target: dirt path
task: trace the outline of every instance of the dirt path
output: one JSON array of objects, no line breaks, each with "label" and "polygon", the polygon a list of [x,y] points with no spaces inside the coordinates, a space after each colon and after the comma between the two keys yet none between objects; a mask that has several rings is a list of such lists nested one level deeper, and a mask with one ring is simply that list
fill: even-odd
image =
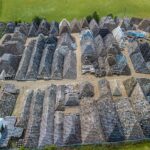
[{"label": "dirt path", "polygon": [[[100,92],[98,86],[98,81],[102,79],[104,79],[102,78],[98,78],[93,75],[82,75],[81,70],[81,51],[79,34],[73,34],[74,38],[75,37],[77,45],[76,55],[77,59],[77,79],[75,80],[66,80],[68,79],[60,80],[50,80],[46,81],[42,80],[32,81],[23,81],[25,82],[17,81],[1,81],[0,80],[1,84],[10,83],[15,84],[20,90],[21,88],[21,92],[17,100],[15,109],[13,114],[17,116],[19,116],[20,113],[22,108],[24,93],[27,89],[35,89],[39,88],[44,89],[51,85],[52,84],[58,85],[69,84],[76,85],[82,83],[80,82],[88,81],[92,83],[94,87],[95,92],[95,96],[94,99],[98,98]],[[113,84],[114,80],[117,80],[121,89],[122,93],[123,96],[127,96],[123,85],[122,82],[123,81],[131,77],[132,76],[140,78],[150,78],[150,75],[148,75],[137,73],[134,70],[134,68],[130,58],[129,57],[127,49],[126,48],[123,52],[124,56],[125,55],[132,74],[129,76],[109,76],[105,77],[109,82],[110,80],[110,84]],[[66,108],[66,113],[71,113],[80,111],[78,107],[74,107],[72,108]],[[26,45],[32,40],[30,39],[35,39],[33,38],[31,38],[26,40]]]}]

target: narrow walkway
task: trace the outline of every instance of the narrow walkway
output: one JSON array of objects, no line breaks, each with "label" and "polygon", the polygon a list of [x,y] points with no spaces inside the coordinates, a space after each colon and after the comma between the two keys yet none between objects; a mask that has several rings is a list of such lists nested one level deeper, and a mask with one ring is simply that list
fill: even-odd
[{"label": "narrow walkway", "polygon": [[[94,99],[98,98],[100,92],[98,86],[98,81],[104,78],[98,78],[93,75],[88,74],[84,75],[82,75],[81,70],[81,51],[79,34],[73,34],[74,38],[75,37],[77,45],[76,55],[77,59],[77,79],[75,80],[70,80],[66,79],[60,80],[52,80],[44,81],[46,80],[28,81],[14,81],[16,80],[10,81],[0,81],[0,84],[10,83],[14,84],[21,90],[21,94],[20,94],[16,103],[16,107],[13,114],[17,116],[19,116],[19,114],[22,108],[24,91],[28,89],[35,89],[39,88],[44,89],[51,85],[52,84],[58,85],[69,84],[76,85],[82,83],[80,82],[88,81],[92,83],[94,87],[95,91],[95,95]],[[133,76],[139,78],[150,78],[150,75],[146,74],[144,74],[136,73],[134,69],[133,65],[130,58],[129,59],[128,51],[126,48],[122,53],[124,54],[128,62],[128,64],[131,70],[131,75],[129,76],[111,76],[103,77],[109,81],[112,81],[117,80],[119,83],[122,90],[123,96],[126,96],[126,93],[123,85],[122,82],[123,81]],[[68,108],[66,109],[66,113],[72,112],[78,112],[79,110],[79,108],[77,107],[75,108]],[[26,47],[27,45],[33,38],[28,38],[26,42]],[[114,83],[112,82],[111,82],[109,83]]]},{"label": "narrow walkway", "polygon": [[[98,78],[93,75],[88,74],[84,75],[82,75],[81,70],[81,52],[80,43],[79,34],[73,34],[74,38],[75,37],[77,45],[76,55],[77,59],[77,79],[75,80],[70,80],[66,79],[60,80],[52,80],[44,81],[46,80],[29,81],[17,81],[13,80],[9,81],[0,81],[2,83],[11,83],[15,84],[18,88],[20,88],[24,87],[24,89],[29,88],[34,89],[39,88],[45,88],[51,84],[61,85],[62,84],[78,84],[85,81],[88,81],[94,84],[95,87],[98,88],[97,84],[100,79],[102,79],[102,78]],[[111,76],[107,76],[103,78],[105,78],[108,80],[114,80],[114,79],[123,81],[131,77],[132,76],[140,78],[150,78],[150,74],[144,74],[136,73],[134,69],[133,65],[130,58],[129,57],[127,49],[126,48],[123,52],[124,56],[125,55],[128,62],[128,64],[131,70],[131,75],[129,76],[115,76],[117,75]],[[31,39],[31,38],[27,40],[27,44]],[[39,86],[40,84],[40,87]]]}]

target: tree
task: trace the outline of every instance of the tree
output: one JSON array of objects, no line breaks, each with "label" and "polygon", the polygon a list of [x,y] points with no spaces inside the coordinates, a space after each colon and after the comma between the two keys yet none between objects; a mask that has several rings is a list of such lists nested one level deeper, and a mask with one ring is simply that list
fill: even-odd
[{"label": "tree", "polygon": [[99,20],[100,18],[97,12],[95,11],[92,16],[93,16],[93,18],[97,21],[95,22],[99,23]]},{"label": "tree", "polygon": [[90,21],[94,18],[90,15],[86,17],[86,19],[88,22],[89,24],[90,22]]}]

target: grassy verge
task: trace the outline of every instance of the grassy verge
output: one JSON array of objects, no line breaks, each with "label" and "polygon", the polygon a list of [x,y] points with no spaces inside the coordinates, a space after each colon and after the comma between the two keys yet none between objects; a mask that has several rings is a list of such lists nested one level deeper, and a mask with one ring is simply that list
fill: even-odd
[{"label": "grassy verge", "polygon": [[0,0],[0,15],[1,17],[2,9],[2,0]]},{"label": "grassy verge", "polygon": [[[62,148],[57,148],[54,146],[48,146],[43,149],[44,150],[150,150],[150,140],[144,140],[146,141],[135,142],[131,142],[116,144],[109,144],[99,145],[95,145],[79,146],[66,147]],[[28,150],[30,149],[26,149],[22,147],[22,148],[19,149],[21,150]]]},{"label": "grassy verge", "polygon": [[79,19],[89,15],[93,13],[95,11],[97,11],[100,16],[103,16],[111,13],[115,15],[123,17],[124,16],[134,16],[146,18],[144,17],[150,17],[150,0],[135,0],[137,1],[129,0],[93,0],[95,1],[87,0],[3,0],[3,8],[1,9],[2,13],[0,17],[1,22],[2,21],[13,21],[18,20],[27,21],[31,21],[34,16],[40,16],[46,18],[50,21],[51,20],[55,20],[59,21],[63,18],[67,18],[69,20],[75,18]]}]

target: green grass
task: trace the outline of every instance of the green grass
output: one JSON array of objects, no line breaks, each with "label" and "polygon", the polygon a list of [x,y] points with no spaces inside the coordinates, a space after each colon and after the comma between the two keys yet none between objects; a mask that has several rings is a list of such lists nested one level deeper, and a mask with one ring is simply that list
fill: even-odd
[{"label": "green grass", "polygon": [[0,0],[0,20],[3,21],[8,21],[12,20],[13,21],[21,19],[23,21],[31,21],[34,16],[40,16],[46,18],[50,21],[51,20],[55,20],[59,21],[63,18],[68,18],[66,19],[70,20],[76,17],[78,19],[82,18],[96,11],[98,12],[100,16],[103,16],[112,13],[115,15],[123,17],[124,16],[135,16],[139,17],[148,18],[150,17],[150,0]]},{"label": "green grass", "polygon": [[150,150],[150,141],[148,140],[149,141],[144,141],[138,142],[134,143],[136,142],[132,142],[117,144],[112,144],[96,145],[86,146],[74,147],[70,148],[58,149],[61,150]]},{"label": "green grass", "polygon": [[2,0],[0,0],[0,15],[1,17],[2,9]]},{"label": "green grass", "polygon": [[[135,142],[129,142],[117,144],[109,144],[99,145],[95,145],[79,146],[66,147],[62,148],[57,148],[54,146],[48,146],[43,149],[44,150],[150,150],[150,140],[143,140],[145,141]],[[23,148],[18,149],[21,150],[28,150],[30,149],[26,149],[22,147]],[[38,149],[33,149],[36,150]]]}]

